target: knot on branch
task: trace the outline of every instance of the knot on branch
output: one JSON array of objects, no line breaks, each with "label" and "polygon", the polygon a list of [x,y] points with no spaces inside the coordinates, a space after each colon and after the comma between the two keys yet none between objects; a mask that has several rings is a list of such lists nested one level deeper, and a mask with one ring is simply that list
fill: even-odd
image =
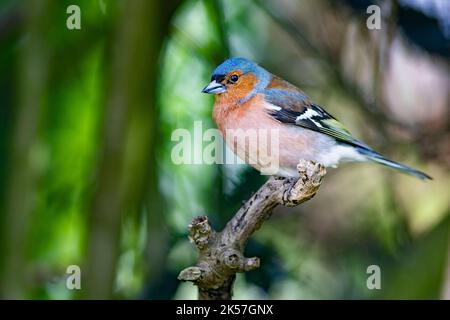
[{"label": "knot on branch", "polygon": [[188,227],[188,236],[190,241],[196,245],[199,250],[203,250],[207,245],[213,236],[214,232],[208,221],[208,218],[205,216],[200,216],[194,218],[192,222]]},{"label": "knot on branch", "polygon": [[198,267],[194,266],[195,267],[190,267],[185,269],[181,271],[178,277],[179,280],[188,281],[196,282],[202,275],[202,269]]},{"label": "knot on branch", "polygon": [[199,256],[197,266],[187,268],[180,272],[178,279],[185,281],[191,281],[198,286],[200,299],[231,299],[235,273],[251,271],[259,267],[260,261],[257,257],[249,258],[244,257],[243,253],[245,245],[252,234],[261,227],[262,223],[269,218],[273,209],[280,204],[286,206],[295,206],[312,198],[317,192],[326,172],[322,165],[309,161],[300,161],[297,167],[299,174],[299,178],[286,178],[272,177],[244,204],[221,232],[217,233],[213,230],[206,216],[196,217],[189,226],[189,239],[199,248]]},{"label": "knot on branch", "polygon": [[325,167],[321,164],[310,161],[301,160],[297,166],[297,169],[299,173],[299,179],[293,178],[287,179],[287,185],[288,185],[282,195],[281,204],[290,207],[296,206],[312,198],[317,192],[324,176],[326,173]]},{"label": "knot on branch", "polygon": [[231,271],[236,272],[245,272],[250,271],[259,267],[260,261],[259,263],[259,258],[255,257],[251,258],[245,258],[240,251],[233,249],[228,249],[223,252],[220,259]]}]

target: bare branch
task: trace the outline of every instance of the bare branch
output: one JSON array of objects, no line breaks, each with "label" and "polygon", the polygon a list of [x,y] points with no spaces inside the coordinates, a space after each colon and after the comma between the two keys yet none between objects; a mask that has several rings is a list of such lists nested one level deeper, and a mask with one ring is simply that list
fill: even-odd
[{"label": "bare branch", "polygon": [[244,257],[243,253],[246,244],[251,235],[261,227],[265,220],[269,218],[276,205],[295,206],[312,198],[316,193],[326,172],[323,166],[310,161],[302,161],[298,164],[299,178],[289,178],[271,177],[238,211],[221,232],[217,233],[212,228],[206,216],[196,217],[189,226],[189,239],[195,244],[199,251],[199,258],[196,266],[187,268],[180,272],[178,279],[184,281],[192,281],[199,289],[199,299],[215,300],[232,298],[232,289],[236,273],[254,270],[260,266],[259,258],[255,257],[249,258]]}]

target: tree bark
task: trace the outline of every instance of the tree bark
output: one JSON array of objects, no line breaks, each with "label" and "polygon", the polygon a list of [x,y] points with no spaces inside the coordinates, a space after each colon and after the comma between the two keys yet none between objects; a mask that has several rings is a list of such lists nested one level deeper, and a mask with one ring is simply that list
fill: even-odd
[{"label": "tree bark", "polygon": [[189,238],[199,250],[199,258],[196,266],[188,267],[180,272],[178,279],[184,281],[191,281],[198,287],[199,299],[204,300],[227,300],[233,297],[233,286],[236,273],[250,271],[259,267],[260,261],[258,257],[246,258],[243,254],[247,241],[262,225],[270,216],[276,205],[295,206],[312,198],[317,192],[326,172],[323,166],[310,161],[300,161],[297,168],[299,172],[299,178],[289,178],[271,177],[238,211],[221,232],[214,232],[206,216],[196,217],[189,226]]}]

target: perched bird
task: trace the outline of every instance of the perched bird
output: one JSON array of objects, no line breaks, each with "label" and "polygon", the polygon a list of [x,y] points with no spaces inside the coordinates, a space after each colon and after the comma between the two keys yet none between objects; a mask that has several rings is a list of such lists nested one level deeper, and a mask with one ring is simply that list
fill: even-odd
[{"label": "perched bird", "polygon": [[262,159],[264,153],[257,150],[249,150],[245,140],[240,140],[227,134],[227,130],[254,130],[259,132],[275,129],[277,133],[278,149],[278,168],[273,174],[286,177],[298,176],[297,165],[300,159],[314,161],[322,164],[327,167],[335,167],[340,163],[346,161],[354,161],[359,162],[372,161],[417,177],[421,179],[432,179],[427,174],[386,158],[352,136],[348,130],[335,118],[318,105],[314,103],[298,88],[286,81],[272,74],[254,62],[244,58],[230,58],[218,66],[212,74],[211,81],[201,92],[215,95],[215,103],[213,111],[213,118],[226,142],[239,157],[260,171],[267,159]]}]

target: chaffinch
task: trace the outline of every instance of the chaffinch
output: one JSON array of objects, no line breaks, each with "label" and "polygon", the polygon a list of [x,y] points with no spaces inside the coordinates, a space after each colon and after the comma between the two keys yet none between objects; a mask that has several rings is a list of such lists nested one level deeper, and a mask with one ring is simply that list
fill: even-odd
[{"label": "chaffinch", "polygon": [[348,130],[335,118],[318,105],[314,103],[298,88],[286,81],[272,74],[254,62],[244,58],[230,58],[218,66],[212,74],[211,82],[203,89],[202,93],[215,94],[215,102],[213,112],[213,118],[227,144],[240,158],[260,171],[267,160],[261,158],[264,153],[259,150],[250,150],[245,140],[229,138],[227,131],[240,129],[244,130],[253,129],[259,132],[263,130],[275,130],[277,134],[278,146],[278,168],[273,174],[286,177],[293,177],[298,176],[297,165],[300,159],[314,161],[322,164],[327,167],[336,167],[340,162],[349,161],[372,161],[417,177],[421,179],[432,179],[427,174],[386,158],[352,136]]}]

